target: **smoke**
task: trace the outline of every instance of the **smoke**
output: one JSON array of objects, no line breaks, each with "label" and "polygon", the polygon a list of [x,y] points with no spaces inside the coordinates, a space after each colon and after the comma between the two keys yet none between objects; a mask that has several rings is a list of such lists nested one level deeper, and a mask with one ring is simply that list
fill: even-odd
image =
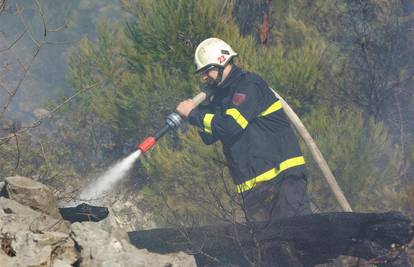
[{"label": "smoke", "polygon": [[[131,169],[134,163],[139,157],[142,151],[138,150],[124,159],[116,163],[112,166],[104,173],[99,177],[91,184],[84,189],[80,194],[78,202],[87,202],[93,205],[99,205],[104,195],[112,190],[116,184],[126,176]],[[72,205],[66,205],[69,206],[76,205],[81,203],[69,203]]]}]

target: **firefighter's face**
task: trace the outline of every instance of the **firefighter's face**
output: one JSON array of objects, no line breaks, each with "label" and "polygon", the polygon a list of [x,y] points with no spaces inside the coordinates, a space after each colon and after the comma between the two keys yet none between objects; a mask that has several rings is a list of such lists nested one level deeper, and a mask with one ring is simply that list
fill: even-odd
[{"label": "firefighter's face", "polygon": [[219,71],[217,67],[213,67],[201,72],[201,78],[203,82],[209,85],[216,86],[223,82],[227,77],[229,75],[230,71],[232,68],[232,64],[227,64],[229,65],[226,65],[223,71],[223,73],[219,81],[217,80],[219,75]]},{"label": "firefighter's face", "polygon": [[215,85],[217,84],[216,80],[218,75],[218,71],[217,68],[211,68],[206,70],[201,73],[201,78],[203,82],[209,85]]}]

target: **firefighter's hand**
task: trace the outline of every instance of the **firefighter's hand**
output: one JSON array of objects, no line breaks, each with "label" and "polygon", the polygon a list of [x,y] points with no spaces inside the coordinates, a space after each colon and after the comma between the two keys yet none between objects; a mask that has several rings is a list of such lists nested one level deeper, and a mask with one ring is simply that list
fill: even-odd
[{"label": "firefighter's hand", "polygon": [[176,109],[177,113],[184,118],[187,118],[192,110],[196,107],[194,102],[190,99],[186,100],[185,100],[180,103],[179,104]]}]

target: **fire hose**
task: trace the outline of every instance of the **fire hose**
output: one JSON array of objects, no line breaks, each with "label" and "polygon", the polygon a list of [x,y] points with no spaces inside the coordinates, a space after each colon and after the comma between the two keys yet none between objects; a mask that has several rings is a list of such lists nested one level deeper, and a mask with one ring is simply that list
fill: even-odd
[{"label": "fire hose", "polygon": [[[314,159],[321,171],[324,177],[338,202],[343,210],[348,212],[352,212],[352,209],[331,171],[327,163],[313,139],[299,118],[296,114],[280,95],[277,94],[274,90],[269,88],[282,103],[283,110],[302,138],[310,151]],[[176,113],[172,113],[167,116],[164,126],[153,135],[148,137],[141,143],[137,145],[137,149],[144,153],[151,149],[161,137],[171,130],[176,129],[181,123],[182,119],[180,115]],[[196,107],[207,98],[207,92],[201,92],[192,99]]]}]

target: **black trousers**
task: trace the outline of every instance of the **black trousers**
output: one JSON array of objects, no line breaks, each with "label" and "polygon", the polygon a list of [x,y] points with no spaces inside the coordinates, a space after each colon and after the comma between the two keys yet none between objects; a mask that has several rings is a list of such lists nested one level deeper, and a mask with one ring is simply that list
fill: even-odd
[{"label": "black trousers", "polygon": [[277,181],[277,179],[262,183],[257,185],[254,189],[243,194],[243,200],[247,218],[248,221],[270,221],[283,218],[309,214],[311,213],[310,199],[307,193],[307,184],[306,177],[302,176],[297,176],[291,175]]},{"label": "black trousers", "polygon": [[[307,193],[307,184],[306,177],[302,176],[295,176],[291,175],[279,180],[265,182],[256,186],[253,190],[243,193],[243,199],[247,222],[271,222],[274,220],[301,215],[311,214],[311,210],[310,199]],[[260,242],[252,247],[246,248],[245,252],[249,255],[250,260],[255,263],[254,266],[268,267],[272,266],[277,267],[300,267],[304,266],[300,259],[300,255],[295,255],[295,250],[291,249],[290,244],[283,242],[274,243],[265,241],[267,242]],[[265,226],[261,229],[254,229],[253,233],[259,231],[265,231],[269,228]],[[259,252],[261,255],[259,258]]]}]

